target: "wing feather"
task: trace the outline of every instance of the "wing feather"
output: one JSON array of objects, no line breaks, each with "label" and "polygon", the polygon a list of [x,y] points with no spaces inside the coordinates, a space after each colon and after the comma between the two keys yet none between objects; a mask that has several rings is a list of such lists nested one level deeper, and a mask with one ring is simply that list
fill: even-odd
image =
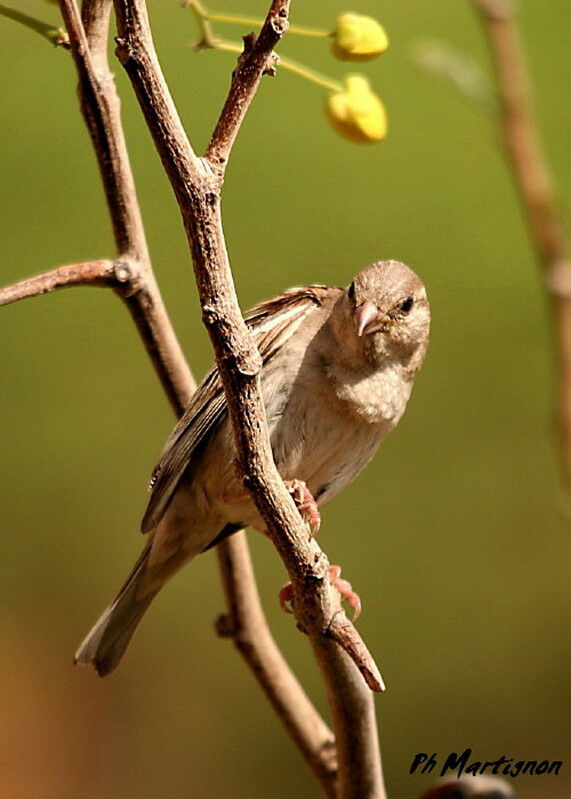
[{"label": "wing feather", "polygon": [[[187,409],[177,424],[153,472],[150,483],[151,495],[141,526],[142,532],[147,533],[157,526],[167,509],[179,483],[194,458],[205,446],[227,415],[227,408],[220,378],[216,366],[207,375],[195,392]],[[325,286],[312,285],[308,287],[290,289],[280,296],[264,302],[252,309],[246,321],[264,364],[269,362],[300,326],[308,314],[317,307],[324,305],[332,290]]]}]

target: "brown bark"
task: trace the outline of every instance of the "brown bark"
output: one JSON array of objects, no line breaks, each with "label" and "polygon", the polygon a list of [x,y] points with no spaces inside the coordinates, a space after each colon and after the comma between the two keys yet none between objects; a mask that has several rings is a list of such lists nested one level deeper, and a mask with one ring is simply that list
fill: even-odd
[{"label": "brown bark", "polygon": [[501,105],[501,131],[505,152],[526,218],[531,239],[543,269],[544,283],[551,305],[554,322],[554,336],[558,354],[559,408],[558,414],[562,469],[567,489],[571,490],[571,249],[561,214],[549,168],[541,144],[530,88],[524,48],[518,26],[515,4],[509,0],[471,0],[480,15],[491,53]]}]

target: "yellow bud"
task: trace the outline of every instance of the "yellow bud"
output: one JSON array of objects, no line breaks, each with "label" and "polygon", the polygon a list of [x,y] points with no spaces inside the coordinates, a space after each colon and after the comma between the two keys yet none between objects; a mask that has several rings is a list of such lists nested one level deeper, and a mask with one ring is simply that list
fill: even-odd
[{"label": "yellow bud", "polygon": [[331,93],[327,100],[327,113],[330,122],[335,131],[348,140],[358,143],[374,143],[386,137],[388,125],[385,108],[379,97],[371,89],[368,81],[363,75],[353,74],[346,77],[344,81],[344,89]]},{"label": "yellow bud", "polygon": [[371,60],[386,50],[389,44],[386,32],[377,20],[371,17],[348,13],[344,13],[337,20],[337,26],[333,34],[332,50],[334,55],[340,60],[361,61]]}]

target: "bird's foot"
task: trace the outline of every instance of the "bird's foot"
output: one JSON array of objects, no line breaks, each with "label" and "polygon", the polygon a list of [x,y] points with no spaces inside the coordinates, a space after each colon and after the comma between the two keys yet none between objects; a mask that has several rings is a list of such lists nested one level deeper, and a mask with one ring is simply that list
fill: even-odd
[{"label": "bird's foot", "polygon": [[[329,568],[329,579],[332,586],[338,591],[342,598],[348,601],[354,611],[353,621],[357,620],[361,613],[362,606],[359,595],[354,591],[350,582],[340,577],[341,571],[341,567],[337,565],[331,565]],[[293,589],[291,583],[287,583],[280,591],[278,597],[282,610],[288,613],[293,612],[289,604],[293,599]]]},{"label": "bird's foot", "polygon": [[319,531],[321,523],[321,518],[316,501],[304,481],[295,479],[286,481],[285,482],[286,487],[293,499],[300,514],[307,525],[311,536],[316,536]]},{"label": "bird's foot", "polygon": [[280,589],[278,596],[279,601],[281,609],[285,612],[290,614],[294,612],[293,611],[288,603],[291,603],[293,599],[293,588],[291,582],[289,582]]},{"label": "bird's foot", "polygon": [[354,611],[353,621],[357,620],[361,614],[362,606],[360,597],[353,589],[351,583],[347,580],[340,577],[341,571],[341,567],[337,565],[331,565],[329,568],[329,578],[331,583],[337,590],[343,599],[349,602]]}]

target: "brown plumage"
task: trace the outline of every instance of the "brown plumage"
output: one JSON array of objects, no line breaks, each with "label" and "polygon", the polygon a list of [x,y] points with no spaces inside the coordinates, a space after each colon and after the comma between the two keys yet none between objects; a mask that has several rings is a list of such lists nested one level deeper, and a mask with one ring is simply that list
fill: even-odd
[{"label": "brown plumage", "polygon": [[[320,507],[332,498],[360,472],[375,452],[385,435],[396,426],[405,410],[415,375],[424,359],[428,341],[430,314],[424,286],[412,270],[397,261],[377,262],[361,272],[347,289],[319,286],[291,289],[255,308],[246,321],[263,359],[262,388],[274,458],[283,480],[303,480]],[[93,664],[102,677],[116,667],[148,605],[167,580],[188,561],[241,527],[250,526],[263,531],[264,525],[249,497],[245,496],[234,470],[234,443],[218,370],[213,369],[199,386],[187,410],[175,428],[152,475],[150,499],[141,530],[148,535],[148,543],[117,597],[94,626],[76,653],[76,663]]]}]

